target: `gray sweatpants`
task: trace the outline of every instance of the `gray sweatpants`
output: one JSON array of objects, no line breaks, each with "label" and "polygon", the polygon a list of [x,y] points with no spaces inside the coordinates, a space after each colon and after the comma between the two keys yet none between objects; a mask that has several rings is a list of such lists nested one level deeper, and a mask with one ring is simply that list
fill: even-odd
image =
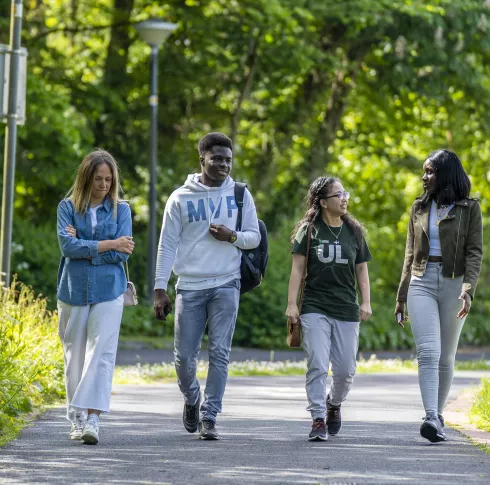
[{"label": "gray sweatpants", "polygon": [[332,364],[332,382],[330,392],[330,402],[334,405],[340,405],[346,398],[351,386],[356,369],[356,356],[358,348],[359,334],[359,322],[342,321],[316,313],[301,314],[301,324],[304,348],[307,356],[306,390],[309,403],[307,410],[311,412],[312,419],[325,418],[326,412],[326,399],[327,395],[326,384],[330,361]]},{"label": "gray sweatpants", "polygon": [[417,352],[419,381],[424,407],[427,413],[442,413],[446,403],[453,377],[455,356],[460,335],[465,319],[458,319],[457,315],[463,304],[458,298],[461,294],[463,277],[453,278],[445,278],[442,274],[442,263],[428,263],[425,274],[421,277],[412,276],[408,293],[408,309],[412,330],[415,340]]}]

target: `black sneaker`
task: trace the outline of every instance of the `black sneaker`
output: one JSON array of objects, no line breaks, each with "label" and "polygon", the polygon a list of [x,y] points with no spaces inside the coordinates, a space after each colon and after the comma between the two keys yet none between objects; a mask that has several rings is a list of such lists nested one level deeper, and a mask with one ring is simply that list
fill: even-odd
[{"label": "black sneaker", "polygon": [[428,415],[423,419],[424,421],[420,428],[420,432],[421,436],[433,443],[438,442],[444,441],[447,439],[443,431],[441,424],[437,415]]},{"label": "black sneaker", "polygon": [[183,416],[183,423],[185,428],[189,433],[193,433],[197,431],[198,427],[199,419],[199,414],[200,402],[198,401],[195,405],[191,405],[187,404],[184,405]]},{"label": "black sneaker", "polygon": [[326,422],[329,435],[334,436],[338,434],[340,430],[342,425],[341,418],[341,410],[340,412],[341,405],[335,406],[330,403],[330,396],[327,396],[327,400],[326,404],[327,408],[327,415]]},{"label": "black sneaker", "polygon": [[438,418],[441,426],[443,429],[445,426],[445,422],[443,416],[440,414],[438,414]]},{"label": "black sneaker", "polygon": [[199,422],[199,438],[205,440],[218,440],[219,436],[218,432],[216,428],[215,422],[207,419],[203,419],[203,420]]},{"label": "black sneaker", "polygon": [[313,422],[311,431],[309,435],[309,441],[328,441],[328,436],[326,431],[325,420],[321,418],[316,418]]},{"label": "black sneaker", "polygon": [[447,437],[445,431],[445,422],[443,416],[440,414],[438,414],[438,418],[441,426],[441,435],[445,438],[443,439],[447,440]]}]

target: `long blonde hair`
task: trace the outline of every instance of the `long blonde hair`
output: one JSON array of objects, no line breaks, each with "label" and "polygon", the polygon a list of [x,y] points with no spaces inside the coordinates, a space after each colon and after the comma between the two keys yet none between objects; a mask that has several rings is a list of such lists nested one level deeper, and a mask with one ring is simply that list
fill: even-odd
[{"label": "long blonde hair", "polygon": [[117,214],[117,207],[121,191],[119,180],[119,173],[117,163],[110,153],[104,150],[98,149],[86,155],[78,168],[76,178],[74,183],[65,197],[73,202],[76,212],[83,214],[86,212],[90,202],[92,188],[96,172],[98,167],[104,164],[108,165],[112,174],[112,183],[108,195],[112,201],[113,205],[113,217],[116,218]]}]

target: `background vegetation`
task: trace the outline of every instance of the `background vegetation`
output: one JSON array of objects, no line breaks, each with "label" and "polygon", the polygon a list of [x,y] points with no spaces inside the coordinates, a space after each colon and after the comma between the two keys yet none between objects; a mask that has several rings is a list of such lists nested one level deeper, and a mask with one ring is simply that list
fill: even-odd
[{"label": "background vegetation", "polygon": [[[361,329],[362,349],[400,348],[412,345],[409,330],[401,331],[393,322],[392,312],[402,261],[410,203],[421,191],[422,160],[434,149],[446,147],[459,154],[473,182],[473,195],[480,198],[485,220],[486,256],[488,252],[489,186],[490,61],[489,1],[475,0],[239,0],[170,0],[163,2],[140,0],[25,0],[23,43],[29,51],[27,123],[20,131],[16,184],[13,267],[21,280],[46,296],[50,309],[55,307],[56,271],[60,256],[55,233],[56,205],[68,189],[81,158],[94,147],[103,147],[117,156],[124,178],[124,187],[134,214],[136,250],[129,263],[140,294],[148,294],[145,281],[147,241],[149,47],[139,39],[132,24],[155,15],[180,24],[178,29],[160,51],[158,209],[161,216],[168,196],[190,173],[198,170],[196,143],[205,132],[217,130],[229,133],[235,143],[234,179],[247,182],[253,192],[260,217],[266,221],[270,235],[270,265],[264,286],[243,298],[235,339],[235,344],[276,348],[284,345],[286,290],[290,266],[288,235],[302,211],[302,203],[309,181],[326,172],[339,176],[353,195],[349,208],[366,226],[374,259],[370,265],[374,315]],[[487,255],[473,308],[461,341],[479,346],[490,341],[490,269]],[[172,320],[164,324],[152,320],[150,307],[143,305],[125,312],[123,330],[127,335],[171,335]],[[8,43],[10,0],[0,0],[0,42]]]},{"label": "background vegetation", "polygon": [[57,337],[57,316],[46,310],[46,301],[35,297],[33,290],[14,282],[10,290],[0,292],[0,446],[10,440],[20,428],[23,423],[23,416],[42,405],[64,397],[63,368],[63,355],[60,342]]}]

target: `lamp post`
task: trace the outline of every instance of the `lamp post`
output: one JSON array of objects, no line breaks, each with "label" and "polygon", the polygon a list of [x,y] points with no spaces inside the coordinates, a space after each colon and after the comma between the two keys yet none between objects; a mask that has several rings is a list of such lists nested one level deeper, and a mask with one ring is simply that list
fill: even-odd
[{"label": "lamp post", "polygon": [[22,0],[11,0],[11,15],[10,46],[0,46],[0,118],[6,122],[4,167],[0,238],[0,283],[6,286],[10,285],[10,267],[12,231],[13,208],[15,187],[14,183],[17,142],[17,125],[23,125],[25,121],[26,64],[27,50],[21,47],[21,38],[23,5]]},{"label": "lamp post", "polygon": [[156,231],[157,227],[156,220],[156,178],[157,156],[157,125],[158,103],[158,50],[160,46],[170,35],[177,28],[176,24],[166,22],[159,19],[150,19],[136,24],[135,27],[142,39],[150,45],[151,49],[151,88],[149,100],[151,117],[150,140],[150,175],[149,198],[149,240],[148,269],[147,273],[148,279],[148,297],[151,298],[152,290],[154,286],[156,257],[156,252],[157,236]]}]

